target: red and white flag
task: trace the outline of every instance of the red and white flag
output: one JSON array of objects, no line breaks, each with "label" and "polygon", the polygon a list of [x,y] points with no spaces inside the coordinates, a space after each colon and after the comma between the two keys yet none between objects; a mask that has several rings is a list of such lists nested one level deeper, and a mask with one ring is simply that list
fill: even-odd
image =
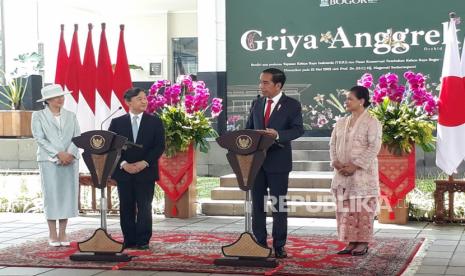
[{"label": "red and white flag", "polygon": [[77,105],[79,98],[79,79],[81,68],[81,64],[79,47],[78,42],[78,26],[76,23],[74,26],[74,31],[69,57],[69,59],[66,76],[66,88],[70,91],[72,91],[72,93],[65,96],[65,102],[64,107],[68,110],[76,113],[77,109]]},{"label": "red and white flag", "polygon": [[102,28],[101,32],[99,48],[97,70],[96,79],[97,91],[96,97],[95,118],[95,129],[108,129],[111,120],[107,120],[102,127],[102,123],[110,114],[112,89],[113,87],[113,71],[110,58],[106,37],[105,27],[105,23],[102,23]]},{"label": "red and white flag", "polygon": [[[129,66],[126,53],[124,39],[124,25],[120,25],[120,34],[117,54],[117,58],[113,82],[113,91],[111,105],[111,110],[118,110],[119,106],[123,106],[127,112],[128,108],[124,102],[124,94],[128,89],[132,87],[132,83],[130,73]],[[114,116],[122,115],[125,113],[122,109],[119,113]]]},{"label": "red and white flag", "polygon": [[455,19],[451,18],[448,31],[446,35],[446,42],[442,73],[442,85],[439,100],[439,111],[437,135],[436,160],[436,165],[446,173],[452,175],[465,157],[465,108],[462,107],[465,105],[465,84],[464,71],[462,70],[459,52]]},{"label": "red and white flag", "polygon": [[94,52],[93,48],[92,37],[92,24],[89,24],[88,34],[87,39],[83,62],[81,69],[81,73],[79,83],[80,90],[79,97],[77,112],[77,118],[79,122],[80,126],[82,132],[90,131],[95,129],[95,105],[96,83],[96,65]]},{"label": "red and white flag", "polygon": [[61,28],[59,44],[57,59],[56,68],[55,80],[55,84],[59,84],[64,88],[65,88],[66,76],[68,64],[68,59],[69,59],[65,42],[64,37],[64,24],[61,24],[60,28]]}]

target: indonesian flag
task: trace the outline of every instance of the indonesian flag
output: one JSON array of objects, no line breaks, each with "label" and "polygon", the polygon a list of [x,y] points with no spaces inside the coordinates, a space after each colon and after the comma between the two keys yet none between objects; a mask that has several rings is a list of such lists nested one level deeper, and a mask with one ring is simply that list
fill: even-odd
[{"label": "indonesian flag", "polygon": [[66,77],[68,62],[69,57],[68,56],[66,45],[64,39],[64,24],[61,24],[61,29],[57,59],[56,68],[55,80],[55,84],[60,84],[64,89],[65,87]]},{"label": "indonesian flag", "polygon": [[[113,91],[111,105],[111,110],[116,110],[121,106],[123,106],[127,112],[128,108],[124,102],[124,94],[128,89],[132,87],[132,83],[129,68],[125,47],[124,38],[124,25],[120,25],[120,34],[118,47],[117,58],[115,69],[113,85]],[[124,110],[120,110],[120,115],[124,114]],[[119,116],[116,113],[115,116]]]},{"label": "indonesian flag", "polygon": [[460,61],[457,36],[455,19],[451,18],[446,38],[446,42],[442,73],[442,85],[439,100],[439,113],[437,135],[436,165],[449,175],[452,175],[465,157],[465,85],[465,80]]},{"label": "indonesian flag", "polygon": [[64,108],[75,113],[76,113],[77,109],[77,105],[79,98],[79,79],[81,68],[81,64],[79,47],[78,42],[78,26],[76,23],[74,26],[74,31],[69,57],[69,61],[67,69],[66,80],[66,88],[70,91],[72,91],[72,93],[65,96],[65,101]]},{"label": "indonesian flag", "polygon": [[106,37],[105,27],[105,23],[102,23],[98,57],[97,71],[96,78],[97,92],[96,96],[95,119],[95,129],[108,129],[111,120],[107,120],[102,127],[102,123],[110,114],[112,89],[113,83],[113,71],[110,58]]},{"label": "indonesian flag", "polygon": [[88,34],[87,39],[83,62],[83,64],[81,68],[81,72],[79,85],[80,89],[78,105],[77,116],[80,126],[82,132],[90,131],[95,129],[95,105],[96,83],[96,65],[94,52],[93,48],[92,37],[92,24],[89,24]]}]

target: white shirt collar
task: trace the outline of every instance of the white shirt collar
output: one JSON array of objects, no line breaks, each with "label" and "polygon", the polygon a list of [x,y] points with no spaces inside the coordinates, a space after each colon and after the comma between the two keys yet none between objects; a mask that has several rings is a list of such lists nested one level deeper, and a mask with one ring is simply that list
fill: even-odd
[{"label": "white shirt collar", "polygon": [[[271,98],[273,100],[273,104],[274,104],[278,103],[283,94],[281,90],[275,97]],[[267,102],[268,100],[270,98],[267,98]]]},{"label": "white shirt collar", "polygon": [[137,114],[138,115],[131,113],[133,112],[129,112],[131,120],[132,121],[135,116],[138,116],[138,119],[137,119],[139,122],[142,117],[143,113]]}]

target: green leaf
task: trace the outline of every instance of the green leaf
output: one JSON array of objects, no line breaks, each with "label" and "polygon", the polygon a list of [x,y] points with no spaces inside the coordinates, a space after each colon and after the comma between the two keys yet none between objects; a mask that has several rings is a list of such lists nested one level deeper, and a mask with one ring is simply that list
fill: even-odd
[{"label": "green leaf", "polygon": [[370,108],[369,111],[373,116],[379,120],[382,125],[382,129],[383,133],[382,137],[383,143],[387,145],[389,150],[394,153],[399,155],[405,153],[409,153],[413,148],[413,144],[419,145],[424,151],[429,152],[435,149],[433,132],[436,127],[436,122],[417,108],[407,102],[399,104],[391,101],[386,97],[380,104]]}]

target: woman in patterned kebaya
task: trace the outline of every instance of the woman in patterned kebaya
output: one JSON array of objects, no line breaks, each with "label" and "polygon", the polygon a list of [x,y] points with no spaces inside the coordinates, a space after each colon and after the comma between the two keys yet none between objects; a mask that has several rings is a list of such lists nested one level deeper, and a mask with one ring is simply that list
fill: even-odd
[{"label": "woman in patterned kebaya", "polygon": [[364,86],[354,86],[347,94],[347,98],[345,102],[346,110],[351,114],[337,121],[331,136],[330,147],[331,164],[335,172],[331,187],[334,196],[336,200],[336,211],[337,227],[339,240],[347,243],[346,247],[337,254],[365,255],[368,251],[368,243],[373,239],[373,223],[377,208],[379,192],[378,163],[377,156],[381,147],[382,127],[378,120],[370,115],[366,109],[370,105],[369,92]]}]

